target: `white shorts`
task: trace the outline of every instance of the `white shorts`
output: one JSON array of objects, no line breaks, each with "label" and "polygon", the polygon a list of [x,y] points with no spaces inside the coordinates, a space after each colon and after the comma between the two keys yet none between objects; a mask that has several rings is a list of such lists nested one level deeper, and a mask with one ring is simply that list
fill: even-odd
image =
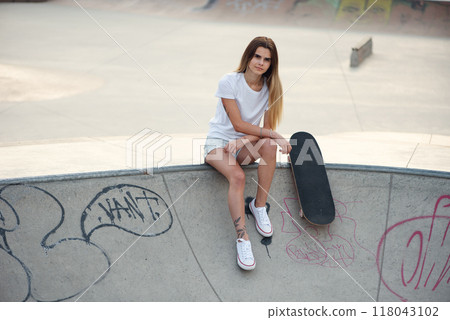
[{"label": "white shorts", "polygon": [[[223,148],[227,145],[229,141],[225,140],[226,139],[210,137],[208,136],[205,143],[204,148],[204,157],[206,158],[207,155],[213,150],[217,148]],[[238,155],[242,148],[235,153],[237,154],[233,154],[233,155],[236,159]]]}]

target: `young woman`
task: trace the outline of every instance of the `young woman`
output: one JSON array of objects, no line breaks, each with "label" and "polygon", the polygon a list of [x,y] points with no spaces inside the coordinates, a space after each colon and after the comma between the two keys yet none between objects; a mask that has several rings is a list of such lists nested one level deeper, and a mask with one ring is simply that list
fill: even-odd
[{"label": "young woman", "polygon": [[[256,228],[261,235],[268,237],[272,236],[273,229],[267,214],[265,206],[275,170],[277,145],[281,148],[281,152],[285,154],[290,152],[291,148],[290,143],[278,133],[273,131],[280,120],[282,112],[282,87],[278,73],[278,56],[276,46],[272,39],[265,37],[257,37],[250,42],[243,54],[239,67],[235,72],[227,74],[220,80],[216,94],[219,99],[214,117],[209,123],[210,128],[205,146],[205,161],[226,177],[229,183],[228,196],[229,210],[236,230],[237,262],[240,267],[246,270],[251,270],[255,268],[255,262],[245,224],[245,206],[244,197],[245,175],[241,165],[247,165],[260,159],[258,167],[258,186],[256,196],[249,205],[251,211],[255,218]],[[259,126],[264,115],[263,127]]]}]

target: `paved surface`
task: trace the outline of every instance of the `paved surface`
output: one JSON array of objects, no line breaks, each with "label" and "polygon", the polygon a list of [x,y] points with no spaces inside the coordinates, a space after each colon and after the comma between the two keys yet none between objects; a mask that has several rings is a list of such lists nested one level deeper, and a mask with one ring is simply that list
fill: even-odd
[{"label": "paved surface", "polygon": [[[276,40],[281,58],[280,72],[286,92],[284,118],[279,131],[288,137],[295,131],[309,131],[319,139],[326,163],[349,163],[391,166],[449,171],[450,156],[449,59],[450,50],[448,8],[428,4],[425,10],[418,10],[402,3],[392,3],[390,18],[381,24],[369,23],[375,19],[367,14],[348,31],[343,32],[356,18],[321,16],[312,7],[329,8],[329,2],[300,3],[292,9],[293,1],[271,1],[266,8],[244,7],[237,1],[219,1],[208,10],[199,10],[206,2],[114,1],[81,1],[83,10],[72,0],[38,3],[0,3],[0,38],[4,45],[0,52],[0,177],[8,178],[131,168],[127,162],[127,140],[147,128],[172,138],[168,145],[172,150],[171,164],[198,164],[195,138],[204,138],[216,104],[215,92],[218,79],[235,68],[248,41],[256,35],[265,34]],[[374,39],[374,54],[355,70],[349,67],[350,49],[368,34]],[[335,16],[344,9],[336,4]]]},{"label": "paved surface", "polygon": [[[79,1],[85,12],[71,0],[38,3],[0,3],[0,87],[0,301],[287,301],[449,301],[448,249],[450,145],[449,40],[447,7],[429,6],[419,10],[393,2],[381,28],[375,23],[381,16],[368,16],[343,33],[355,18],[342,16],[344,0],[323,11],[328,1],[294,4],[290,1],[269,1],[267,8],[242,7],[240,1],[218,1],[208,10],[198,10],[205,2],[124,1]],[[285,90],[285,116],[279,131],[287,136],[302,129],[317,136],[329,173],[339,218],[328,228],[314,228],[299,219],[292,181],[285,158],[280,157],[269,201],[275,236],[265,243],[252,227],[253,219],[249,217],[248,227],[257,261],[256,271],[242,272],[235,263],[234,233],[225,198],[227,187],[223,177],[204,165],[154,171],[154,175],[118,170],[201,163],[201,145],[217,101],[213,95],[219,78],[235,67],[248,40],[263,33],[275,39],[281,56],[280,70]],[[374,53],[358,69],[349,69],[350,48],[368,34],[374,39]],[[256,168],[248,167],[246,196],[254,196]],[[376,165],[403,169],[362,167],[352,168],[340,164]],[[435,170],[441,172],[417,172],[408,168]],[[264,290],[269,280],[271,290]]]}]

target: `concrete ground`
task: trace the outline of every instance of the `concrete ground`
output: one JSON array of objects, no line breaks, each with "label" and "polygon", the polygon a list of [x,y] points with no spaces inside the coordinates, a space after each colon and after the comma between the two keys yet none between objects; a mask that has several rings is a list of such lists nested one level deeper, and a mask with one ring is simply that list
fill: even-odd
[{"label": "concrete ground", "polygon": [[[450,45],[447,7],[435,9],[430,3],[424,12],[400,4],[392,5],[390,21],[380,24],[370,24],[370,11],[347,32],[354,18],[338,18],[339,6],[335,19],[323,14],[330,4],[318,0],[315,6],[324,9],[320,15],[306,4],[298,4],[293,10],[289,1],[273,1],[262,9],[239,6],[239,2],[219,1],[208,10],[199,10],[206,1],[183,2],[133,1],[56,1],[37,3],[0,3],[0,38],[3,45],[0,54],[0,177],[7,178],[133,168],[128,160],[127,141],[146,128],[170,138],[171,156],[166,165],[196,164],[201,161],[197,148],[208,129],[208,122],[215,110],[217,81],[223,74],[234,70],[246,45],[254,36],[264,34],[276,40],[280,56],[280,71],[285,91],[284,117],[279,131],[287,137],[297,131],[309,131],[318,138],[326,163],[346,163],[450,171],[450,154],[449,61]],[[366,36],[373,37],[374,53],[358,68],[349,68],[350,49]]]},{"label": "concrete ground", "polygon": [[[216,0],[207,10],[201,8],[207,1],[83,1],[57,0],[39,3],[0,3],[0,214],[0,301],[366,301],[450,301],[448,258],[450,180],[449,35],[447,8],[431,5],[417,10],[398,2],[380,1],[378,8],[345,32],[356,17],[344,15],[346,2],[313,1],[294,5],[294,1],[241,2]],[[265,34],[276,40],[281,59],[280,71],[286,93],[284,118],[279,130],[287,137],[297,131],[309,131],[317,137],[325,159],[336,208],[337,219],[330,226],[317,228],[301,220],[290,171],[281,155],[268,201],[275,236],[263,240],[253,227],[254,219],[248,214],[248,229],[257,263],[255,271],[245,273],[236,265],[235,236],[226,201],[227,182],[221,175],[202,163],[201,146],[216,105],[214,94],[219,78],[236,67],[244,47],[254,36]],[[374,54],[353,70],[348,65],[352,46],[368,35],[374,40]],[[257,172],[255,166],[246,167],[246,197],[255,195]],[[133,168],[147,168],[147,175],[141,172]]]}]

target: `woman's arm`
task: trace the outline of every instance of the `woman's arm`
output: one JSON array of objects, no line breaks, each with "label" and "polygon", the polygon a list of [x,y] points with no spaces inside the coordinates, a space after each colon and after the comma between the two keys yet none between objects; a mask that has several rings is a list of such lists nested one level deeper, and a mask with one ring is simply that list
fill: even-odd
[{"label": "woman's arm", "polygon": [[243,120],[242,120],[240,112],[236,102],[234,99],[228,99],[222,98],[222,103],[224,107],[225,111],[229,118],[235,130],[235,131],[243,133],[247,135],[254,136],[260,136],[260,127],[256,125],[251,124]]},{"label": "woman's arm", "polygon": [[284,154],[286,154],[290,152],[292,148],[288,140],[287,140],[280,134],[278,132],[272,131],[272,125],[268,116],[267,115],[268,110],[265,112],[264,121],[264,126],[265,130],[263,128],[263,132],[266,130],[269,130],[269,137],[273,140],[281,147],[280,151]]},{"label": "woman's arm", "polygon": [[256,136],[251,135],[247,135],[238,139],[230,141],[229,142],[225,147],[225,151],[229,152],[234,154],[246,144],[250,142],[251,143],[256,142],[261,139],[260,138]]},{"label": "woman's arm", "polygon": [[[256,125],[251,124],[243,120],[242,120],[240,112],[235,100],[222,98],[222,103],[229,118],[236,132],[241,132],[247,135],[239,139],[243,140],[245,138],[251,142],[255,142],[262,138],[269,138],[274,139],[281,148],[282,153],[290,153],[291,147],[288,141],[278,133],[274,131],[272,131],[270,122],[267,117],[264,117],[264,124],[262,128]],[[234,148],[232,147],[231,149],[239,149],[240,145],[238,145]],[[226,149],[228,151],[232,151],[227,148]]]}]

